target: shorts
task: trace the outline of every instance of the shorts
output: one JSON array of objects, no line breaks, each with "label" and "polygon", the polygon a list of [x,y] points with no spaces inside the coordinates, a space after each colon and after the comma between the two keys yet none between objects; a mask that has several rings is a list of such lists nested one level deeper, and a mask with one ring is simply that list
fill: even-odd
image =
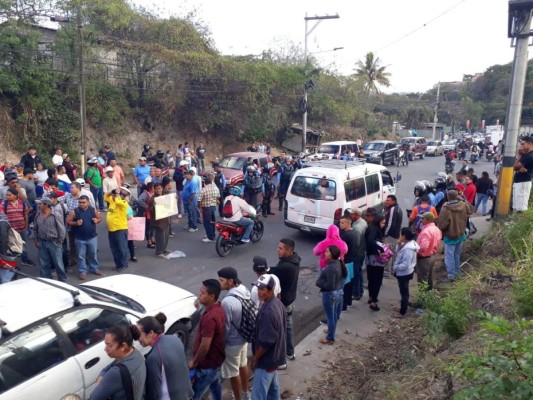
[{"label": "shorts", "polygon": [[221,369],[222,375],[224,379],[235,377],[239,375],[239,368],[245,367],[248,361],[247,358],[247,353],[248,343],[244,343],[243,345],[230,346],[226,346],[225,349],[226,357],[223,364]]},{"label": "shorts", "polygon": [[521,182],[513,184],[513,200],[512,198],[513,206],[514,211],[526,211],[528,208],[528,204],[532,183],[531,181],[527,182]]}]

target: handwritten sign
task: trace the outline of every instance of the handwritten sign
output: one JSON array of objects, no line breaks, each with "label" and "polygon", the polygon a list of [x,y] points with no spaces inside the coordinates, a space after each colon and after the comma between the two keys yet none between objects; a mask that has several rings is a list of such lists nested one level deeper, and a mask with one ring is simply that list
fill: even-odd
[{"label": "handwritten sign", "polygon": [[141,241],[145,240],[145,217],[135,217],[128,220],[128,240]]},{"label": "handwritten sign", "polygon": [[155,221],[160,219],[169,217],[173,215],[177,215],[178,213],[176,193],[155,197]]}]

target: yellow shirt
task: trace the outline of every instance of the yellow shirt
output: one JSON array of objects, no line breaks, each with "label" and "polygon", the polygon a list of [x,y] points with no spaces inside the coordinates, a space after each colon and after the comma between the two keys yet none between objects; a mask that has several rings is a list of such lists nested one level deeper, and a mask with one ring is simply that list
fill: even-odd
[{"label": "yellow shirt", "polygon": [[128,230],[127,217],[128,203],[124,200],[118,196],[112,196],[106,193],[104,196],[105,201],[109,203],[108,211],[107,216],[107,223],[108,231],[112,232],[120,230]]}]

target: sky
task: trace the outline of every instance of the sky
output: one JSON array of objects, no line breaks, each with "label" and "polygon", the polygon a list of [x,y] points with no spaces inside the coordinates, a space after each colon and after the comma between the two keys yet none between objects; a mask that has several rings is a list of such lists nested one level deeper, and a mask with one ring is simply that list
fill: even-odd
[{"label": "sky", "polygon": [[[253,0],[187,0],[179,2],[170,2],[166,0],[136,0],[136,3],[149,7],[153,4],[178,16],[194,11],[197,19],[201,20],[209,29],[216,48],[224,55],[260,54],[265,50],[278,48],[292,42],[303,49],[305,36],[305,16],[339,15],[338,19],[322,20],[307,37],[309,53],[323,52],[315,55],[321,66],[345,75],[353,74],[357,60],[363,60],[367,52],[372,51],[377,55],[390,73],[391,88],[383,88],[385,92],[426,92],[439,82],[461,81],[464,74],[482,73],[492,65],[510,63],[515,53],[507,36],[508,0],[321,0],[273,0],[260,2]],[[308,21],[308,33],[314,25],[316,21]],[[328,51],[338,47],[344,48],[337,51]]]}]

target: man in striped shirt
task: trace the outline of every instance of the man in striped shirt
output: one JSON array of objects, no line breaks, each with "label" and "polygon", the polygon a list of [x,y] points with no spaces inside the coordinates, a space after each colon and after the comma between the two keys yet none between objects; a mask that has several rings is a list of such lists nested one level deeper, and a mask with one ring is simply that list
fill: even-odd
[{"label": "man in striped shirt", "polygon": [[[14,188],[9,187],[6,193],[6,198],[0,207],[6,215],[10,226],[21,235],[22,239],[26,242],[27,240],[29,216],[30,208],[28,204],[25,200],[19,198],[19,192]],[[29,259],[26,250],[25,246],[21,255],[22,263],[31,266],[35,266],[35,263]]]},{"label": "man in striped shirt", "polygon": [[221,195],[219,190],[214,181],[214,175],[212,172],[205,180],[205,185],[202,189],[199,196],[199,202],[202,212],[202,218],[206,236],[201,240],[205,243],[213,242],[215,239],[215,230],[214,225],[216,221],[215,213],[218,202]]}]

